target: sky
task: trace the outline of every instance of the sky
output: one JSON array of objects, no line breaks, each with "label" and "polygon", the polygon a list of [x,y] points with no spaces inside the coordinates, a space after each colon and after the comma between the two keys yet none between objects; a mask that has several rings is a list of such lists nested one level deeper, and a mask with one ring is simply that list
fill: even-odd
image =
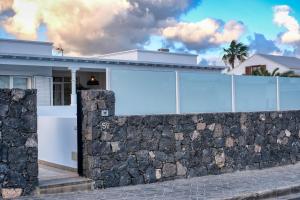
[{"label": "sky", "polygon": [[168,48],[173,52],[184,52],[198,54],[203,65],[223,65],[221,60],[223,49],[227,47],[232,40],[237,40],[249,46],[250,54],[259,53],[300,57],[300,0],[0,0],[0,38],[5,38],[46,41],[52,41],[56,47],[62,47],[67,54],[75,56],[94,56],[102,54],[139,48],[143,49],[156,50],[161,47]]}]

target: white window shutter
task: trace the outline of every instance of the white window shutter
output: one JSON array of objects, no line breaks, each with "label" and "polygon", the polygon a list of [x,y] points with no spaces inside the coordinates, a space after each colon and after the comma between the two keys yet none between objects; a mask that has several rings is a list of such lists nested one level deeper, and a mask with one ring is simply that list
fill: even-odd
[{"label": "white window shutter", "polygon": [[52,101],[52,77],[35,76],[34,79],[34,88],[37,89],[37,105],[40,106],[50,106]]}]

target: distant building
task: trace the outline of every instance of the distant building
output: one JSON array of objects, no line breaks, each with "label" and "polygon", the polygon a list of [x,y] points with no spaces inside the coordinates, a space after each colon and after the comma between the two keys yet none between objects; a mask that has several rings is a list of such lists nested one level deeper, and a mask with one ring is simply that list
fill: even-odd
[{"label": "distant building", "polygon": [[228,72],[228,74],[241,75],[251,75],[254,70],[261,68],[263,68],[267,70],[271,73],[272,72],[277,68],[279,69],[278,72],[285,72],[290,70],[295,72],[296,74],[300,74],[300,59],[295,57],[279,56],[271,55],[259,54],[255,54],[242,63],[232,70]]}]

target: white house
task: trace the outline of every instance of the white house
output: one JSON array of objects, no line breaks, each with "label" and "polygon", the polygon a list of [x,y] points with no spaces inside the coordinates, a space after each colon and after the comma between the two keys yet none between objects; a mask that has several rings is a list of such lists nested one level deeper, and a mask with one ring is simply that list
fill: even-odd
[{"label": "white house", "polygon": [[290,70],[296,72],[294,73],[300,74],[300,59],[295,57],[279,56],[271,55],[259,54],[255,54],[239,65],[234,69],[227,73],[230,73],[228,74],[241,75],[249,75],[251,74],[253,70],[260,68],[264,68],[271,72],[275,70],[277,68],[279,69],[278,72],[285,72]]},{"label": "white house", "polygon": [[76,104],[76,89],[110,89],[110,84],[109,75],[110,69],[118,68],[123,69],[148,69],[161,71],[170,70],[208,72],[220,73],[223,68],[215,67],[202,67],[197,64],[197,55],[159,51],[134,50],[109,54],[96,58],[57,56],[52,55],[53,43],[43,42],[29,41],[0,39],[0,88],[33,88],[37,89],[38,105],[42,106],[59,105],[65,105]]},{"label": "white house", "polygon": [[[164,106],[156,109],[162,110],[166,107],[178,108],[179,100],[175,106],[173,98],[177,98],[179,94],[176,88],[178,88],[178,76],[179,72],[192,72],[192,74],[215,73],[219,74],[223,68],[217,67],[202,67],[197,64],[197,55],[193,55],[158,51],[134,50],[109,54],[94,58],[78,57],[56,56],[52,55],[53,47],[53,43],[30,41],[0,39],[0,88],[8,88],[37,89],[38,119],[39,161],[76,169],[77,167],[77,125],[76,90],[89,89],[113,89],[117,81],[119,86],[126,84],[126,91],[119,87],[117,95],[128,95],[143,96],[148,93],[153,92],[156,94],[151,93],[153,99],[147,99],[151,103],[155,102]],[[144,107],[152,107],[139,100],[137,100]],[[134,85],[127,84],[131,79],[135,79]]]}]

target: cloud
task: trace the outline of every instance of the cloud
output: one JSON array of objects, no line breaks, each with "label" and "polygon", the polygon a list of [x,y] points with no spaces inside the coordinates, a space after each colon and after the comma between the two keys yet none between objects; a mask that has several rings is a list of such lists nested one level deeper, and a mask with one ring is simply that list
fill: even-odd
[{"label": "cloud", "polygon": [[13,0],[1,0],[0,3],[0,12],[6,11],[7,10],[11,8],[13,3]]},{"label": "cloud", "polygon": [[48,0],[1,0],[5,9],[11,8],[16,14],[2,21],[2,25],[7,32],[14,35],[18,38],[25,39],[37,39],[39,27],[45,25],[49,40],[54,41],[56,45],[61,45],[67,52],[75,54],[92,55],[124,50],[141,47],[147,42],[152,34],[156,34],[161,27],[164,27],[168,20],[176,20],[182,13],[186,12],[194,6],[199,4],[200,0],[94,0],[90,1],[84,0],[62,0],[58,1]]},{"label": "cloud", "polygon": [[280,34],[279,37],[279,38],[282,43],[289,44],[293,44],[300,43],[300,27],[299,23],[294,17],[290,16],[291,12],[292,11],[290,7],[286,5],[278,5],[280,6],[276,6],[273,8],[274,12],[274,20],[273,18],[274,23],[281,27],[283,27],[287,30],[286,31]]},{"label": "cloud", "polygon": [[163,36],[166,38],[175,42],[182,42],[188,49],[192,50],[201,51],[210,48],[216,47],[225,43],[232,42],[230,41],[239,39],[246,29],[243,23],[232,20],[225,23],[223,21],[207,18],[203,20],[198,22],[176,22],[178,21],[169,22],[169,25],[161,30]]},{"label": "cloud", "polygon": [[248,38],[249,40],[250,45],[249,46],[250,50],[252,50],[256,53],[271,54],[278,53],[281,51],[276,45],[275,41],[266,39],[264,35],[259,33],[254,33],[254,38],[250,37]]}]

